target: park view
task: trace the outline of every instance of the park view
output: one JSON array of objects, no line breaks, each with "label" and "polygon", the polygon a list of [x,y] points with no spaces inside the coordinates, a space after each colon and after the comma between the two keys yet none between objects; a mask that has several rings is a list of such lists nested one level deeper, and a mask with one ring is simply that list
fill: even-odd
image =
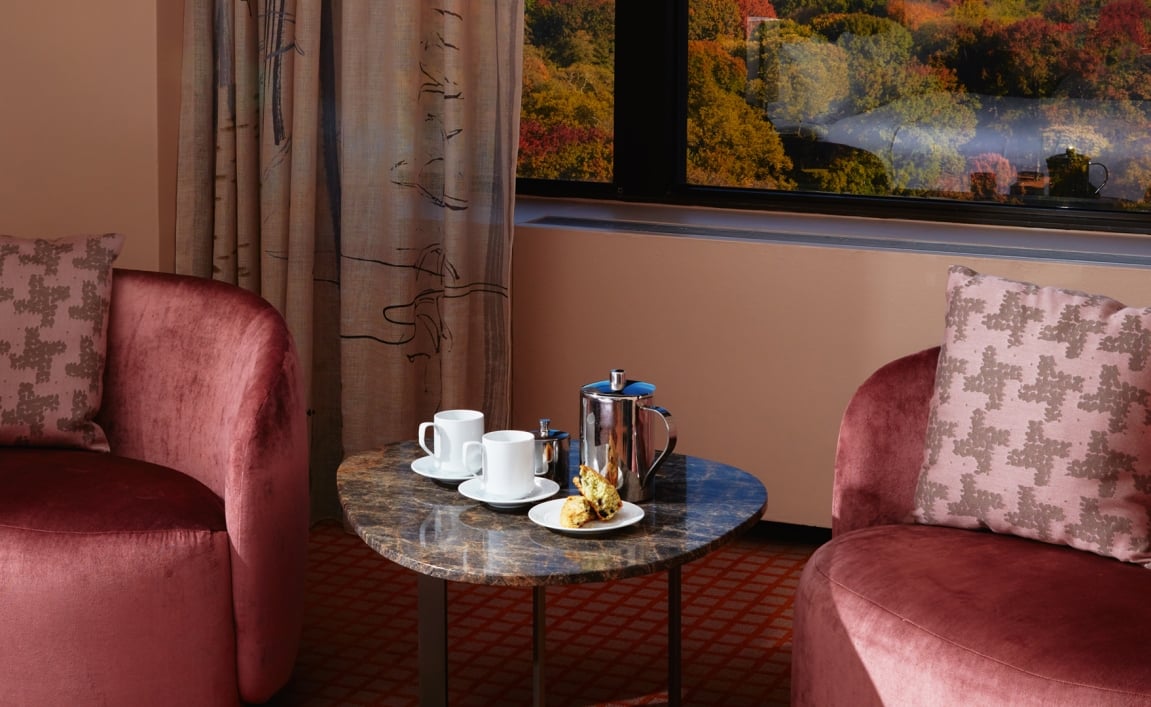
[{"label": "park view", "polygon": [[[687,176],[688,184],[771,190],[799,190],[858,195],[923,197],[1143,211],[1151,206],[1151,0],[690,0],[688,36]],[[526,0],[524,70],[519,176],[529,178],[608,182],[612,179],[614,4],[611,0]]]}]

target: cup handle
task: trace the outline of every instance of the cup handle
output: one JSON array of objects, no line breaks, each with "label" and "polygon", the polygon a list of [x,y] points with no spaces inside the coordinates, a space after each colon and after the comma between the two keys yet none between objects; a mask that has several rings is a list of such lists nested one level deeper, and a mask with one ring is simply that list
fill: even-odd
[{"label": "cup handle", "polygon": [[436,458],[435,452],[427,446],[426,438],[428,429],[434,427],[434,422],[423,422],[419,424],[418,440],[419,446],[431,457]]},{"label": "cup handle", "polygon": [[[468,441],[464,443],[462,451],[463,459],[463,465],[467,473],[476,476],[482,476],[483,462],[483,446],[482,442],[472,441]],[[472,460],[473,458],[473,450],[479,451],[480,459],[480,464],[478,468],[473,468]]]}]

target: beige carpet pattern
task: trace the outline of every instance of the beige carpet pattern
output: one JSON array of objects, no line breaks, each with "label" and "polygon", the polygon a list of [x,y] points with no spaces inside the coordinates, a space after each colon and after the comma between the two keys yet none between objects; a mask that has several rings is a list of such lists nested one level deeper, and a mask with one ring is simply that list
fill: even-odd
[{"label": "beige carpet pattern", "polygon": [[[360,540],[335,523],[316,525],[311,535],[304,637],[294,677],[272,704],[282,707],[403,706],[418,704],[416,574],[377,555]],[[800,570],[819,540],[782,538],[772,524],[762,524],[734,543],[682,567],[682,703],[688,705],[765,707],[788,704],[792,598]],[[659,574],[613,582],[547,588],[546,700],[548,705],[658,705],[667,703],[667,576]],[[449,694],[452,707],[531,705],[531,589],[449,583]]]}]

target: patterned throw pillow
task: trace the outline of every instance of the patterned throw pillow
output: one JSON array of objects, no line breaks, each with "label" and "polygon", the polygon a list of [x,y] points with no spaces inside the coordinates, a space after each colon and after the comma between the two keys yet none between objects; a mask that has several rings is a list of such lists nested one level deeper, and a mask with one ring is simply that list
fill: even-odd
[{"label": "patterned throw pillow", "polygon": [[103,451],[110,449],[103,431],[93,420],[101,401],[113,264],[123,244],[123,235],[107,234],[46,240],[34,240],[0,236],[0,445],[74,447]]},{"label": "patterned throw pillow", "polygon": [[1110,298],[1001,279],[956,266],[949,270],[945,335],[938,365],[925,446],[925,459],[917,488],[914,518],[920,523],[992,530],[1065,545],[1140,564],[1151,564],[1151,309],[1131,309]]}]

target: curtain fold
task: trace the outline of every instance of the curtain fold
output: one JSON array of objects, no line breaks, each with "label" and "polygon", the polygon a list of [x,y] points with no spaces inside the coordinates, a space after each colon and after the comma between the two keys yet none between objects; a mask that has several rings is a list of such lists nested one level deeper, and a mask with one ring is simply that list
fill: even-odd
[{"label": "curtain fold", "polygon": [[334,474],[342,456],[413,436],[418,424],[440,409],[466,407],[484,410],[490,430],[510,422],[510,266],[523,33],[523,0],[351,2],[332,0],[187,0],[185,24],[185,58],[177,201],[177,272],[225,280],[259,292],[281,310],[292,328],[309,378],[314,517],[338,516]]}]

